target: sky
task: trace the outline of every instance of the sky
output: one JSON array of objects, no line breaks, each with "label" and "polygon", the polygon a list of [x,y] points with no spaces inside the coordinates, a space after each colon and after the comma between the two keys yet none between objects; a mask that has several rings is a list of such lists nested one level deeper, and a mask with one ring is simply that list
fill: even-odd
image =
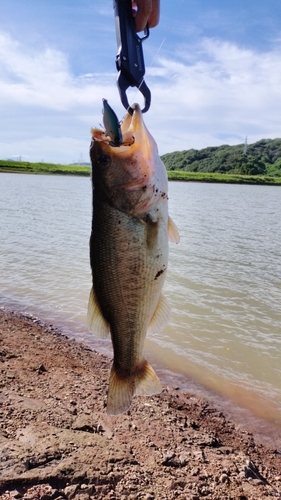
[{"label": "sky", "polygon": [[[193,148],[198,149],[210,146],[244,144],[246,136],[249,144],[264,138],[281,138],[281,0],[177,0],[161,0],[160,24],[151,30],[149,38],[142,43],[146,68],[145,80],[152,93],[151,109],[144,115],[145,123],[157,142],[160,154]],[[61,163],[89,161],[90,128],[102,124],[102,99],[106,98],[120,120],[124,118],[125,110],[121,104],[116,83],[117,73],[115,61],[117,50],[113,6],[112,0],[1,0],[0,33],[0,160],[5,158]],[[144,103],[141,94],[132,89],[128,93],[130,102]]]}]

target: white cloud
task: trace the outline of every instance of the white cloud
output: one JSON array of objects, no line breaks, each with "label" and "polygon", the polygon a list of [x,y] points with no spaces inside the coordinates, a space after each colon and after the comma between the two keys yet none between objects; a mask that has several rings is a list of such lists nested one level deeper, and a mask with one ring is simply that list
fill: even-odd
[{"label": "white cloud", "polygon": [[[204,39],[200,45],[175,50],[172,57],[165,54],[155,62],[155,66],[147,70],[146,80],[152,91],[152,106],[145,119],[159,146],[160,153],[181,149],[198,148],[225,143],[234,144],[244,141],[246,134],[251,143],[264,137],[280,137],[281,93],[281,55],[279,50],[261,53],[242,48],[234,44],[212,39]],[[30,48],[20,44],[5,33],[0,34],[0,105],[5,117],[5,124],[0,126],[0,157],[10,156],[15,151],[35,161],[43,158],[47,161],[69,162],[82,154],[87,158],[89,139],[89,129],[91,125],[98,125],[102,120],[102,98],[107,97],[120,119],[124,113],[115,84],[117,73],[103,74],[99,73],[75,76],[71,72],[66,56],[60,51],[50,48]]]},{"label": "white cloud", "polygon": [[8,103],[35,106],[63,111],[72,109],[81,105],[93,105],[103,94],[106,87],[111,85],[109,75],[97,75],[91,80],[88,75],[75,77],[71,74],[66,57],[62,52],[49,48],[42,50],[28,49],[12,39],[8,34],[0,34],[0,102],[3,106]]},{"label": "white cloud", "polygon": [[[223,143],[235,144],[239,138],[242,142],[247,134],[252,142],[265,137],[280,137],[281,95],[281,55],[279,51],[264,53],[256,53],[225,42],[207,39],[202,42],[199,59],[190,63],[183,50],[176,55],[173,60],[161,58],[152,89],[154,121],[157,120],[163,134],[162,141],[166,150],[173,144],[173,149],[187,149],[193,147],[198,148],[222,143],[221,137],[224,136]],[[163,127],[163,116],[166,116],[169,127],[174,137],[169,139],[168,127]]]},{"label": "white cloud", "polygon": [[90,140],[90,126],[99,124],[102,120],[102,98],[113,94],[112,103],[120,105],[115,83],[116,74],[99,74],[74,76],[71,72],[65,55],[60,51],[49,48],[43,49],[26,47],[11,38],[8,34],[0,33],[0,104],[3,120],[0,126],[0,158],[10,157],[15,151],[33,161],[38,160],[43,157],[48,161],[68,162],[74,160],[82,152],[84,158],[88,158],[88,148]]}]

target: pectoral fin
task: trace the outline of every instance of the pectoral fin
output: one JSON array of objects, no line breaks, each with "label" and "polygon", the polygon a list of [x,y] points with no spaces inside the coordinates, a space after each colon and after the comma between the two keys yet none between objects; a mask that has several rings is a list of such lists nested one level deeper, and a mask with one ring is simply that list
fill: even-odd
[{"label": "pectoral fin", "polygon": [[91,289],[88,305],[87,320],[89,330],[97,336],[97,337],[104,338],[108,337],[110,334],[110,328],[108,322],[104,318],[101,311],[100,307],[93,289]]},{"label": "pectoral fin", "polygon": [[180,239],[180,238],[177,226],[176,225],[173,221],[169,215],[168,220],[168,235],[169,241],[175,243],[179,243]]},{"label": "pectoral fin", "polygon": [[164,328],[168,323],[170,319],[171,313],[170,307],[164,295],[161,293],[159,301],[156,308],[149,325],[148,329],[148,333],[156,333],[162,331]]}]

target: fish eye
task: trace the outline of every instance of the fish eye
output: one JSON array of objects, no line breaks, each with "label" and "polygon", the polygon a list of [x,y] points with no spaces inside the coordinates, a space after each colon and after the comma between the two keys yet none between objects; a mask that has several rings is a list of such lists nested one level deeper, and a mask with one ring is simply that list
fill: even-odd
[{"label": "fish eye", "polygon": [[98,157],[98,162],[101,166],[105,166],[109,165],[110,161],[111,161],[109,156],[105,154],[103,154]]}]

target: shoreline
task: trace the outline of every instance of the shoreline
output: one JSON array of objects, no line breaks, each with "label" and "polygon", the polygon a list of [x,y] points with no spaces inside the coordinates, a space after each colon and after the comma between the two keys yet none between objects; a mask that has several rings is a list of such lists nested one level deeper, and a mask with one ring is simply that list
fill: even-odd
[{"label": "shoreline", "polygon": [[55,498],[85,500],[97,498],[114,499],[196,500],[202,498],[217,500],[228,499],[252,500],[281,497],[281,449],[257,443],[254,436],[244,426],[228,417],[210,401],[174,387],[166,386],[158,397],[135,397],[130,413],[116,417],[108,417],[104,410],[110,365],[109,358],[68,337],[57,329],[35,318],[0,309],[1,424],[0,429],[0,500]]},{"label": "shoreline", "polygon": [[[196,182],[211,183],[245,185],[270,186],[281,186],[281,178],[267,175],[225,174],[220,174],[204,172],[198,172],[177,171],[167,170],[168,180],[170,182]],[[17,167],[13,168],[5,168],[0,166],[0,173],[36,175],[48,175],[68,177],[68,176],[85,177],[90,177],[90,167],[87,169],[81,166],[81,172],[77,171],[77,169],[69,170],[67,166],[63,166],[59,169],[44,170],[44,168],[36,169],[22,169],[16,170]]]},{"label": "shoreline", "polygon": [[[276,438],[280,436],[280,449],[281,447],[281,426],[280,413],[272,402],[262,398],[248,389],[232,386],[230,381],[224,383],[224,388],[212,384],[208,384],[207,380],[200,378],[197,373],[179,371],[160,360],[155,355],[149,348],[144,347],[144,356],[153,366],[161,381],[163,386],[174,386],[183,393],[190,392],[197,397],[207,400],[220,411],[224,412],[226,417],[236,421],[240,425],[248,429],[255,437],[258,442],[263,444],[274,445]],[[102,340],[95,336],[87,330],[87,326],[83,323],[72,321],[67,321],[62,317],[53,317],[50,321],[47,312],[43,313],[35,310],[28,312],[29,308],[10,303],[0,305],[0,309],[15,316],[33,321],[44,328],[50,327],[71,341],[76,341],[107,358],[111,367],[111,362],[113,353],[111,339]]]}]

